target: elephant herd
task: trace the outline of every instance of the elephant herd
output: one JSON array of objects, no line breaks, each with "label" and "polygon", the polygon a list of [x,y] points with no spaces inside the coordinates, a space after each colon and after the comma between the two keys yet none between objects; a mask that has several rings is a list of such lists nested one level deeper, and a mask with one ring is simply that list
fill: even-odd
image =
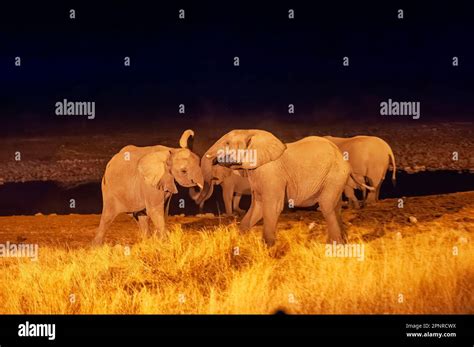
[{"label": "elephant herd", "polygon": [[184,131],[179,142],[179,149],[159,145],[145,147],[127,146],[114,155],[107,165],[102,181],[103,211],[93,243],[97,245],[102,243],[106,229],[120,213],[133,213],[142,232],[147,233],[151,223],[159,236],[165,233],[165,218],[171,196],[177,192],[176,182],[181,186],[190,188],[190,196],[202,208],[205,201],[211,197],[215,185],[221,185],[226,213],[243,212],[239,206],[241,195],[251,195],[251,204],[240,223],[240,232],[246,232],[263,219],[263,239],[269,247],[275,243],[278,218],[286,203],[292,207],[309,207],[318,204],[327,225],[328,234],[327,242],[345,243],[347,238],[341,217],[342,193],[348,198],[350,206],[359,207],[360,203],[354,193],[354,189],[362,189],[365,203],[376,203],[381,185],[390,164],[393,168],[392,181],[396,178],[396,167],[394,155],[389,145],[381,138],[369,136],[357,136],[348,138],[308,136],[292,143],[284,143],[267,130],[231,130],[214,143],[201,158],[192,151],[191,144],[195,133],[191,130]]}]

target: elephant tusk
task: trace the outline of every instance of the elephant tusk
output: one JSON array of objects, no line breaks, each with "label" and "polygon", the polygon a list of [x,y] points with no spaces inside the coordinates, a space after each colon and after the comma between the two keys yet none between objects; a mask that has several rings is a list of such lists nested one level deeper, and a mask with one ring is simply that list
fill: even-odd
[{"label": "elephant tusk", "polygon": [[213,157],[209,154],[206,154],[206,158],[211,158]]},{"label": "elephant tusk", "polygon": [[196,185],[202,190],[203,189],[203,185],[199,184]]}]

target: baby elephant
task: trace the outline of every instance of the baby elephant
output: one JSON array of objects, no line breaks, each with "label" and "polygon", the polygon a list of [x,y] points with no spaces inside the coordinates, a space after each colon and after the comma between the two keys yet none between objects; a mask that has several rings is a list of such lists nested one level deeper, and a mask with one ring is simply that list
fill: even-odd
[{"label": "baby elephant", "polygon": [[212,178],[210,184],[210,188],[206,196],[202,196],[193,188],[190,189],[190,196],[199,206],[201,211],[206,200],[207,200],[212,196],[215,185],[221,185],[226,214],[230,216],[234,212],[241,213],[245,212],[239,206],[242,195],[251,195],[250,184],[243,171],[234,170],[220,165],[213,165],[212,170]]},{"label": "baby elephant", "polygon": [[[392,181],[395,185],[396,177],[396,167],[394,155],[392,149],[385,141],[380,138],[372,136],[357,136],[349,138],[345,138],[326,136],[325,138],[336,144],[341,151],[345,159],[349,161],[354,175],[359,181],[364,181],[366,177],[370,186],[374,187],[376,191],[369,191],[367,197],[367,203],[375,203],[379,199],[380,188],[385,176],[390,163],[393,165]],[[350,204],[359,208],[359,202],[354,193],[354,189],[358,186],[350,179],[344,190],[344,192],[348,199]],[[363,192],[365,197],[365,191],[364,187],[359,187]]]},{"label": "baby elephant", "polygon": [[[92,244],[97,245],[102,244],[105,232],[118,214],[123,213],[132,213],[137,217],[140,229],[147,234],[149,217],[159,234],[163,234],[165,230],[165,202],[171,198],[177,191],[174,180],[184,187],[203,186],[203,177],[201,171],[199,157],[191,151],[187,143],[194,135],[193,130],[186,130],[182,135],[180,141],[180,148],[172,148],[160,145],[144,147],[138,147],[131,145],[125,147],[111,159],[107,165],[102,181],[103,209],[99,226]],[[146,213],[137,213],[145,209]]]}]

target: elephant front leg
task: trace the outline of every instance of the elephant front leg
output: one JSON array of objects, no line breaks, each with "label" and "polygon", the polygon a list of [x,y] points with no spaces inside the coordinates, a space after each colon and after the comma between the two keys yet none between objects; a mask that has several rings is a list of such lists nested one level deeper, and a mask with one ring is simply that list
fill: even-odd
[{"label": "elephant front leg", "polygon": [[161,238],[162,237],[164,237],[166,233],[165,222],[164,210],[163,206],[155,206],[148,209],[147,208],[147,213],[152,221],[154,226],[154,234]]},{"label": "elephant front leg", "polygon": [[264,223],[263,238],[265,242],[269,247],[274,245],[276,240],[276,232],[278,219],[283,209],[283,205],[284,197],[279,199],[263,200],[263,217]]},{"label": "elephant front leg", "polygon": [[243,194],[237,193],[236,193],[233,199],[233,211],[239,213],[244,213],[245,211],[241,209],[240,208],[239,206],[242,195]]},{"label": "elephant front leg", "polygon": [[146,207],[146,212],[152,222],[154,226],[154,233],[162,238],[165,234],[165,196],[163,192],[158,192],[158,194],[151,194],[147,196],[145,201]]},{"label": "elephant front leg", "polygon": [[139,215],[138,217],[137,215],[139,229],[140,231],[141,236],[144,237],[148,236],[149,232],[149,217],[146,215]]},{"label": "elephant front leg", "polygon": [[240,224],[240,232],[243,233],[248,231],[262,219],[263,215],[262,205],[262,201],[255,198],[255,194],[252,195],[251,205],[249,209],[243,218]]},{"label": "elephant front leg", "polygon": [[231,216],[233,211],[232,210],[232,203],[234,192],[235,191],[226,185],[222,184],[223,194],[223,198],[225,207],[226,215]]}]

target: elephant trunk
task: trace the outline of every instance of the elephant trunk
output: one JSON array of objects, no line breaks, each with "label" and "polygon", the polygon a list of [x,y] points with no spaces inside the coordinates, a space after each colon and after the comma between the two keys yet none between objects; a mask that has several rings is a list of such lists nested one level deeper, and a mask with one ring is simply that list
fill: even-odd
[{"label": "elephant trunk", "polygon": [[217,155],[218,144],[216,143],[204,154],[201,160],[201,169],[204,181],[204,188],[202,189],[200,194],[195,201],[198,205],[209,198],[213,194],[214,185],[212,181],[213,177],[212,169],[213,163]]},{"label": "elephant trunk", "polygon": [[195,187],[191,187],[190,189],[189,187],[189,195],[193,201],[196,201],[200,194],[200,191],[196,190],[196,188]]},{"label": "elephant trunk", "polygon": [[199,196],[195,199],[196,204],[200,205],[206,201],[212,196],[214,190],[214,186],[215,184],[213,182],[209,183],[205,182],[204,187],[204,188]]},{"label": "elephant trunk", "polygon": [[203,174],[199,165],[196,163],[197,165],[194,167],[192,169],[189,173],[191,181],[197,186],[198,186],[199,190],[202,190],[204,186],[204,179]]},{"label": "elephant trunk", "polygon": [[193,180],[199,188],[201,191],[204,187],[204,179],[202,174],[200,172],[199,175],[196,176]]}]

